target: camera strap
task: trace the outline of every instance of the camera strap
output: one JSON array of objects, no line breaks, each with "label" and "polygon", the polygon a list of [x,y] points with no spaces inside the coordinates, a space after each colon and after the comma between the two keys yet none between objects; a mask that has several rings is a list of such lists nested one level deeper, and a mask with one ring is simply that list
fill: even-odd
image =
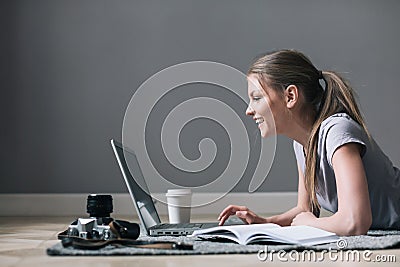
[{"label": "camera strap", "polygon": [[185,250],[193,250],[193,245],[180,242],[168,241],[145,241],[141,240],[121,239],[99,240],[94,240],[84,239],[77,237],[65,237],[62,242],[63,247],[73,247],[74,249],[95,250],[103,248],[108,245],[112,245],[118,247],[132,247],[139,248],[162,249]]}]

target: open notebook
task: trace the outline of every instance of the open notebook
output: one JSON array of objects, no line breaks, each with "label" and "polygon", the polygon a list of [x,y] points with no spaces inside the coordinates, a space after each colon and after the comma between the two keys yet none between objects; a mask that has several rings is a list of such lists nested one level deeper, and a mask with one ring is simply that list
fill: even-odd
[{"label": "open notebook", "polygon": [[340,238],[336,234],[310,226],[288,226],[282,227],[276,224],[270,223],[266,224],[236,225],[230,226],[219,226],[211,228],[194,231],[191,236],[196,236],[204,238],[212,238],[214,239],[219,238],[228,239],[237,243],[247,245],[245,244],[250,244],[266,242],[274,242],[288,244],[313,245],[335,242]]}]

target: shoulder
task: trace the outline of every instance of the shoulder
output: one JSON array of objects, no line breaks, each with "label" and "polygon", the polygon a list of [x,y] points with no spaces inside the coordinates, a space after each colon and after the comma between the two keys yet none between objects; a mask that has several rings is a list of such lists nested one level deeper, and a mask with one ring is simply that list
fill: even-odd
[{"label": "shoulder", "polygon": [[330,128],[334,127],[343,131],[345,131],[354,128],[362,129],[362,127],[355,121],[351,118],[351,116],[346,113],[337,113],[333,115],[332,115],[324,120],[321,124],[320,129],[323,130],[330,130]]},{"label": "shoulder", "polygon": [[362,126],[352,119],[348,114],[344,113],[338,113],[329,117],[322,122],[320,127],[319,136],[319,145],[325,147],[327,153],[329,164],[331,164],[331,160],[333,155],[338,148],[348,143],[357,143],[361,145],[362,147],[361,157],[365,152],[366,145],[368,142],[368,137]]},{"label": "shoulder", "polygon": [[322,122],[320,127],[319,134],[321,136],[326,136],[327,138],[332,137],[339,135],[345,138],[352,136],[364,139],[367,136],[363,128],[346,113],[338,113],[329,117]]}]

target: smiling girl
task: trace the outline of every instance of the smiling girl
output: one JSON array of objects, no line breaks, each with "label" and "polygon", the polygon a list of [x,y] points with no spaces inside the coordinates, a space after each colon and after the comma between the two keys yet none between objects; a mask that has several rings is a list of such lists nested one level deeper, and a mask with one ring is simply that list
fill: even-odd
[{"label": "smiling girl", "polygon": [[[262,137],[266,138],[274,133],[274,122],[277,134],[282,134],[292,139],[298,167],[298,202],[296,207],[282,214],[266,218],[260,217],[244,206],[230,205],[222,211],[218,219],[221,226],[229,216],[236,215],[246,223],[276,223],[283,226],[292,225],[308,225],[334,232],[339,235],[353,235],[364,234],[370,229],[400,229],[400,172],[382,151],[370,135],[355,100],[352,89],[348,83],[336,73],[331,71],[320,71],[314,67],[310,60],[300,52],[292,50],[282,50],[259,57],[248,70],[248,93],[250,100],[246,114],[253,117],[258,125]],[[333,213],[330,217],[318,218],[321,207]],[[323,81],[324,86],[319,82]]]}]

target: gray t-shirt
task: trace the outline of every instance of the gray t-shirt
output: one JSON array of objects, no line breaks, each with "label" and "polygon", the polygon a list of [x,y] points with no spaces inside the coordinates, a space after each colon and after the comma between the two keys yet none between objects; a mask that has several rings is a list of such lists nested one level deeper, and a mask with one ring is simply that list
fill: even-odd
[{"label": "gray t-shirt", "polygon": [[[332,157],[335,151],[341,146],[347,143],[359,143],[363,147],[361,155],[365,170],[367,179],[372,213],[372,222],[371,229],[400,229],[400,170],[394,166],[388,157],[381,150],[374,140],[370,140],[361,126],[345,113],[338,113],[329,117],[322,122],[319,132],[319,138],[317,151],[319,162],[317,172],[318,181],[317,198],[322,208],[332,212],[337,212],[338,208],[337,193],[335,176],[332,164]],[[302,145],[295,141],[293,144],[297,161],[305,174],[305,157]]]}]

